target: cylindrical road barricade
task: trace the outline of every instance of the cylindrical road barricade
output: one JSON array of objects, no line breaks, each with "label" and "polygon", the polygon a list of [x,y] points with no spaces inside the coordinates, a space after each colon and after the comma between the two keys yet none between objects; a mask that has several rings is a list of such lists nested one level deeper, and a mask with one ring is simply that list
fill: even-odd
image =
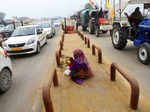
[{"label": "cylindrical road barricade", "polygon": [[88,39],[87,47],[90,48],[90,39]]},{"label": "cylindrical road barricade", "polygon": [[58,82],[58,78],[56,68],[53,73],[53,82],[55,87],[57,87],[59,85]]},{"label": "cylindrical road barricade", "polygon": [[111,78],[110,77],[111,81],[116,81],[116,70],[129,82],[131,89],[130,106],[131,108],[135,110],[138,108],[139,94],[139,86],[138,82],[134,79],[132,78],[121,69],[119,67],[116,63],[112,63],[110,71],[112,73],[110,74]]},{"label": "cylindrical road barricade", "polygon": [[87,44],[87,37],[84,37],[85,44]]},{"label": "cylindrical road barricade", "polygon": [[52,101],[50,91],[51,85],[46,85],[48,86],[43,87],[43,91],[42,96],[43,94],[43,100],[46,112],[54,112]]},{"label": "cylindrical road barricade", "polygon": [[63,50],[63,43],[60,39],[60,49]]},{"label": "cylindrical road barricade", "polygon": [[58,68],[60,65],[60,57],[58,52],[56,52],[56,61]]},{"label": "cylindrical road barricade", "polygon": [[100,49],[98,49],[98,63],[102,64],[102,53]]},{"label": "cylindrical road barricade", "polygon": [[61,58],[62,55],[61,48],[59,48],[59,55]]},{"label": "cylindrical road barricade", "polygon": [[63,32],[62,38],[62,42],[64,42],[64,34]]},{"label": "cylindrical road barricade", "polygon": [[96,55],[95,50],[95,45],[92,44],[92,55]]}]

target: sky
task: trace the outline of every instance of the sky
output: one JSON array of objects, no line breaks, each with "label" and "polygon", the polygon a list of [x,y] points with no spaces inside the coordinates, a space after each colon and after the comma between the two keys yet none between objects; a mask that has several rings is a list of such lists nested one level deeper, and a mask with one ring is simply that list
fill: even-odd
[{"label": "sky", "polygon": [[[1,0],[0,12],[4,12],[6,13],[6,17],[19,16],[27,16],[32,18],[49,17],[62,16],[66,16],[72,14],[76,12],[82,8],[84,7],[85,3],[89,2],[89,0]],[[96,3],[100,3],[100,0],[92,0]],[[104,1],[106,0],[101,0]]]}]

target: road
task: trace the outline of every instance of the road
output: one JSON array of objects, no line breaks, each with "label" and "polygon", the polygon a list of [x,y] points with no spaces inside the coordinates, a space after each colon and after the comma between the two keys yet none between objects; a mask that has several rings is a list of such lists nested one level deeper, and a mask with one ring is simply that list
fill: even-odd
[{"label": "road", "polygon": [[34,101],[38,90],[41,90],[41,86],[42,87],[44,82],[43,81],[44,78],[48,77],[48,70],[53,62],[54,58],[54,56],[57,44],[60,36],[60,31],[55,37],[49,40],[48,39],[48,44],[44,46],[41,50],[41,53],[37,55],[25,55],[12,57],[13,71],[13,84],[10,90],[6,93],[2,95],[0,95],[0,112],[31,112],[32,105]]},{"label": "road", "polygon": [[150,86],[149,88],[150,82],[150,65],[147,66],[140,63],[137,58],[136,55],[137,49],[133,46],[131,42],[128,42],[128,44],[126,48],[124,50],[120,51],[117,50],[113,48],[110,36],[108,35],[110,34],[103,34],[99,37],[97,37],[94,35],[89,34],[88,32],[84,32],[84,34],[88,36],[97,46],[101,47],[102,51],[107,58],[113,62],[117,62],[119,64],[129,72],[132,76],[133,77],[138,80],[138,81],[140,85],[140,89],[143,95],[150,99]]}]

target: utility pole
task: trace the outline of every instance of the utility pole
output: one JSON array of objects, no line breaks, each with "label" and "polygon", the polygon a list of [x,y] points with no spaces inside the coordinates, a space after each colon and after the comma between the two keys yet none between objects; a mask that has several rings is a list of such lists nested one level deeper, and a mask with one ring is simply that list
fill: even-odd
[{"label": "utility pole", "polygon": [[121,18],[121,0],[119,0],[119,4],[120,16],[120,20]]},{"label": "utility pole", "polygon": [[113,4],[114,12],[114,18],[115,20],[115,16],[116,8],[116,4],[115,0],[113,0]]},{"label": "utility pole", "polygon": [[100,6],[102,9],[102,0],[100,0]]}]

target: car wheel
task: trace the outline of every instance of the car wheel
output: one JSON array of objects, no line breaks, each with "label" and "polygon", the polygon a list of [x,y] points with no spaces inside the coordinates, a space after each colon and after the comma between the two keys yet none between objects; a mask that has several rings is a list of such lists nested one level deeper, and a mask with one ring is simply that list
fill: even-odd
[{"label": "car wheel", "polygon": [[137,52],[137,56],[140,62],[146,65],[150,63],[150,44],[149,43],[145,43],[141,45],[140,45]]},{"label": "car wheel", "polygon": [[47,39],[46,37],[45,44],[46,46],[47,43]]},{"label": "car wheel", "polygon": [[40,46],[39,42],[38,44],[37,42],[36,54],[39,54],[41,49]]},{"label": "car wheel", "polygon": [[52,37],[50,34],[46,36],[47,39],[51,39]]},{"label": "car wheel", "polygon": [[112,43],[114,47],[115,48],[121,50],[125,48],[127,43],[127,39],[121,34],[121,32],[118,27],[117,27],[113,29],[112,38],[111,36]]},{"label": "car wheel", "polygon": [[12,79],[11,72],[7,69],[3,69],[0,73],[0,93],[5,93],[3,92],[9,91],[7,90],[11,87],[12,83]]},{"label": "car wheel", "polygon": [[53,33],[53,35],[54,37],[56,33]]}]

